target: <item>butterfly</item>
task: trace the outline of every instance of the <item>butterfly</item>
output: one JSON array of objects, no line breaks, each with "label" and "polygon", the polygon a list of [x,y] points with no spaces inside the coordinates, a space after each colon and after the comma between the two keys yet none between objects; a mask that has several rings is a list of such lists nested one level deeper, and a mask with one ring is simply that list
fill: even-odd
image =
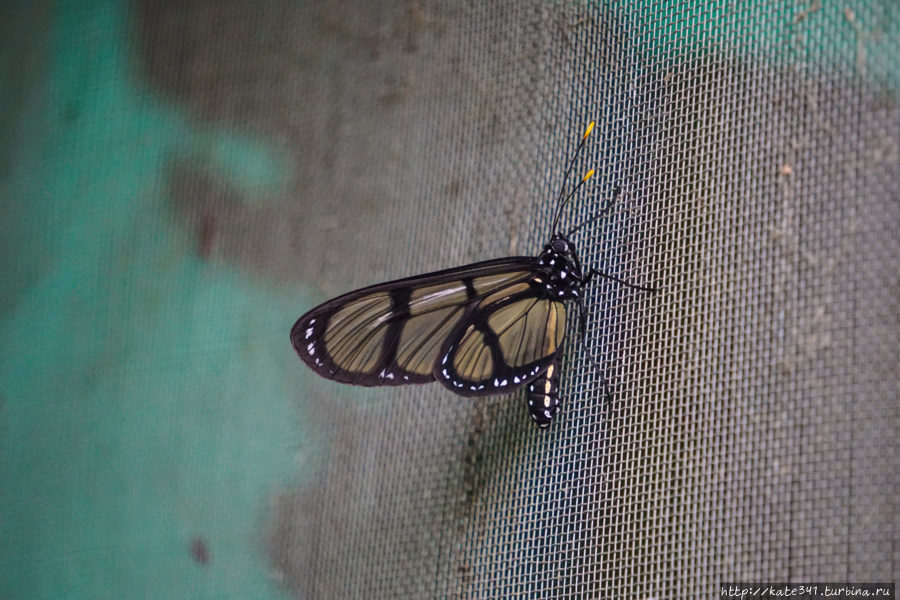
[{"label": "butterfly", "polygon": [[[299,318],[291,330],[291,343],[302,360],[316,373],[333,381],[364,386],[389,386],[438,382],[451,391],[462,396],[482,396],[511,393],[525,387],[531,419],[542,429],[550,425],[559,408],[559,356],[566,332],[567,304],[578,303],[583,340],[586,327],[582,290],[596,274],[638,289],[653,291],[592,269],[584,271],[570,235],[607,213],[619,191],[601,213],[565,233],[553,233],[538,256],[501,258],[378,284],[341,295],[314,308]],[[566,196],[566,184],[575,161],[595,125],[591,121],[568,165],[558,197],[553,232],[566,204],[594,173],[592,168]]]}]

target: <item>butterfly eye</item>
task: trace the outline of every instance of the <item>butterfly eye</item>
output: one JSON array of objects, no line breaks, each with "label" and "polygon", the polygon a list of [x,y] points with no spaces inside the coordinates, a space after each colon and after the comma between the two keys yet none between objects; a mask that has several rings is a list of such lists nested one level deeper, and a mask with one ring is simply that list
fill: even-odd
[{"label": "butterfly eye", "polygon": [[551,241],[551,245],[554,252],[562,254],[568,253],[569,249],[569,244],[564,240],[560,238],[555,238]]}]

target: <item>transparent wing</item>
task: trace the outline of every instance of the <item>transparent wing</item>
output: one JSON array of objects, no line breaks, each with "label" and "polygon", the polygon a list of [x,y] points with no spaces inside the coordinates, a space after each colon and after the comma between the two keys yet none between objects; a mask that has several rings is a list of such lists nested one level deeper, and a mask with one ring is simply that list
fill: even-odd
[{"label": "transparent wing", "polygon": [[543,296],[538,290],[529,289],[492,302],[483,302],[461,322],[457,333],[451,335],[445,345],[435,372],[436,377],[443,385],[462,395],[485,395],[510,392],[539,376],[553,363],[565,334],[566,311],[564,303]]},{"label": "transparent wing", "polygon": [[435,365],[447,340],[476,308],[486,301],[493,302],[529,288],[528,282],[536,274],[536,259],[528,257],[516,257],[491,261],[390,282],[351,292],[318,306],[301,317],[291,330],[292,345],[306,364],[323,377],[351,384],[371,386],[423,383],[434,380]]}]

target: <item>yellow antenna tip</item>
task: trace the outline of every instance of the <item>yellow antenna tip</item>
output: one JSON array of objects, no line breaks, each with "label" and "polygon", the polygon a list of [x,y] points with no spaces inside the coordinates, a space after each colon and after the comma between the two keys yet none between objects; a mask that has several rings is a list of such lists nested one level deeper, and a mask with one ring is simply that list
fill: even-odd
[{"label": "yellow antenna tip", "polygon": [[584,176],[582,180],[582,183],[586,182],[586,181],[592,177],[595,171],[594,169],[590,169]]},{"label": "yellow antenna tip", "polygon": [[595,121],[592,121],[588,126],[584,134],[583,135],[583,139],[585,139],[589,136],[593,129],[595,125]]}]

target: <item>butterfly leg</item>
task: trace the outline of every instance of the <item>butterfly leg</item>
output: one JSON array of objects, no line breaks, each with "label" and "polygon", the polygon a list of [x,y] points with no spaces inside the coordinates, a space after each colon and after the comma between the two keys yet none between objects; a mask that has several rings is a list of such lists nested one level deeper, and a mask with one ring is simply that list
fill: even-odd
[{"label": "butterfly leg", "polygon": [[[641,286],[634,284],[614,276],[604,273],[592,268],[583,278],[581,282],[583,289],[587,286],[595,275],[618,282],[631,288],[652,293],[655,293],[656,289],[651,287]],[[579,304],[578,302],[579,313],[580,329],[582,341],[582,345],[585,346],[586,337],[587,315],[584,304],[584,297],[579,295]]]},{"label": "butterfly leg", "polygon": [[[582,280],[582,288],[586,287],[595,275],[612,280],[632,288],[653,293],[655,288],[640,286],[631,283],[614,276],[607,274],[592,268]],[[582,348],[587,356],[587,351],[586,336],[587,320],[588,316],[584,304],[584,296],[580,296],[578,305],[580,326],[582,343]],[[608,400],[612,400],[611,391],[606,378],[600,361],[591,354],[591,362],[599,377],[603,390],[603,396]]]},{"label": "butterfly leg", "polygon": [[582,284],[586,285],[590,282],[594,275],[598,275],[603,278],[611,280],[636,290],[653,293],[657,290],[652,287],[636,285],[612,275],[607,274],[592,268],[588,274],[582,279]]},{"label": "butterfly leg", "polygon": [[[586,335],[588,315],[584,302],[584,296],[579,296],[578,300],[579,322],[579,326],[582,349],[587,356],[587,350]],[[590,357],[595,368],[600,371],[601,367],[600,363],[594,357]],[[585,286],[588,283],[592,277],[592,273],[589,273],[582,281]]]}]

